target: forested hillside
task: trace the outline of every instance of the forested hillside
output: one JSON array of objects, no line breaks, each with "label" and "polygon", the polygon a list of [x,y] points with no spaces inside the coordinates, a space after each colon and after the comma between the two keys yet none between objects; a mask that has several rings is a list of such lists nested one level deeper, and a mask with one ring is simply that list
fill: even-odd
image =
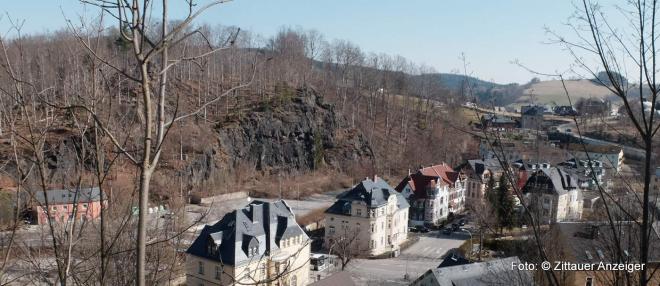
[{"label": "forested hillside", "polygon": [[[358,46],[343,40],[326,41],[318,32],[287,29],[268,39],[231,27],[212,28],[202,26],[189,29],[197,32],[168,51],[175,64],[169,68],[167,108],[174,122],[165,129],[167,136],[162,147],[162,164],[156,170],[152,195],[164,199],[191,191],[225,192],[227,184],[235,185],[234,189],[257,177],[267,180],[273,174],[298,177],[325,169],[341,174],[364,176],[379,173],[395,176],[403,174],[410,168],[443,161],[456,162],[467,147],[450,123],[461,120],[448,105],[459,103],[456,92],[451,92],[432,76],[423,76],[429,71],[401,57],[363,52]],[[5,73],[0,76],[0,84],[5,95],[2,99],[2,140],[6,143],[0,152],[8,170],[3,176],[3,188],[16,186],[17,164],[35,156],[33,143],[43,142],[48,169],[45,184],[54,187],[63,187],[83,181],[93,185],[92,175],[99,158],[107,163],[108,181],[117,190],[130,190],[136,178],[134,167],[118,153],[138,154],[142,135],[137,126],[145,121],[138,110],[143,107],[142,91],[134,80],[141,77],[130,54],[131,44],[121,37],[118,30],[106,30],[100,33],[89,27],[29,37],[17,37],[4,42],[10,64],[17,78]],[[239,173],[253,178],[228,179]],[[36,140],[21,140],[17,134]],[[160,83],[153,83],[152,89],[160,88]]]}]

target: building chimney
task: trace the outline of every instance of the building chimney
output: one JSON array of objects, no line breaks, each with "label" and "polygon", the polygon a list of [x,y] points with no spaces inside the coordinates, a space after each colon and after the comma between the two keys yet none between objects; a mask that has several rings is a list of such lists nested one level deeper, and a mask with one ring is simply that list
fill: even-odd
[{"label": "building chimney", "polygon": [[257,223],[263,219],[263,205],[261,204],[250,204],[251,218],[251,219],[253,223]]}]

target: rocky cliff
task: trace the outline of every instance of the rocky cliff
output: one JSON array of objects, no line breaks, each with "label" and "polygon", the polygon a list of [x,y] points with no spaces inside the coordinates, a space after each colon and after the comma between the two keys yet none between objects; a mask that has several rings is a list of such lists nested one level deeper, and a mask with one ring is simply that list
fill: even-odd
[{"label": "rocky cliff", "polygon": [[231,167],[240,164],[252,164],[257,170],[273,173],[311,170],[324,166],[341,169],[356,165],[371,165],[373,158],[372,150],[362,134],[348,125],[341,115],[336,112],[333,106],[324,102],[322,97],[310,88],[294,90],[282,90],[270,100],[266,100],[234,119],[218,124],[216,128],[219,144],[220,154]]}]

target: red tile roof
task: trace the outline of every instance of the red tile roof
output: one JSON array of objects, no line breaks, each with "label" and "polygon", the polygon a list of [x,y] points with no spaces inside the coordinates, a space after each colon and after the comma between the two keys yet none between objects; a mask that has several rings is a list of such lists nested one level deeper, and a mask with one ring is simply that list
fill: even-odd
[{"label": "red tile roof", "polygon": [[395,189],[399,192],[402,192],[406,185],[409,185],[412,192],[412,198],[427,198],[427,188],[436,188],[436,180],[437,176],[428,176],[418,173],[416,173],[406,177],[399,183]]},{"label": "red tile roof", "polygon": [[441,178],[443,183],[449,185],[453,185],[458,179],[459,173],[454,171],[451,167],[443,163],[440,165],[436,165],[419,169],[417,173],[407,176],[394,188],[400,193],[408,184],[413,193],[412,198],[426,198],[427,194],[426,190],[429,188],[435,188],[437,183],[437,178]]},{"label": "red tile roof", "polygon": [[417,172],[427,176],[441,177],[446,184],[453,185],[458,178],[459,173],[454,171],[451,167],[443,163],[444,164],[422,168]]}]

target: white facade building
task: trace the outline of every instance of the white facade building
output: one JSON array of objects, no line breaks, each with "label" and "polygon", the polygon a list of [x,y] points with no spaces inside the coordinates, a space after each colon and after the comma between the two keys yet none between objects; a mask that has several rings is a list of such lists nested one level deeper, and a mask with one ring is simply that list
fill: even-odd
[{"label": "white facade building", "polygon": [[404,197],[398,193],[382,179],[375,176],[374,180],[366,179],[349,190],[341,194],[332,206],[326,210],[325,223],[325,247],[331,250],[338,247],[351,249],[354,253],[364,256],[375,256],[390,252],[398,252],[401,243],[407,239],[408,229],[408,212],[409,206]]}]

